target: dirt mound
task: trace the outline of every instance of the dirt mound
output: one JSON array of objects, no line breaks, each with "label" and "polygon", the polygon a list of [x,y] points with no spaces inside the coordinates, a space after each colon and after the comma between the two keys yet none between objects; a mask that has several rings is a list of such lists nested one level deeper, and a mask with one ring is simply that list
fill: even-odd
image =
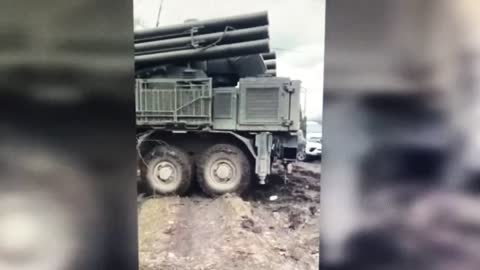
[{"label": "dirt mound", "polygon": [[306,213],[302,208],[292,208],[286,211],[274,211],[269,207],[257,202],[249,202],[235,196],[228,195],[213,200],[201,197],[191,197],[187,198],[173,197],[156,198],[147,200],[142,204],[139,214],[139,235],[140,269],[199,269],[211,270],[224,269],[318,269],[318,221],[309,209]]}]

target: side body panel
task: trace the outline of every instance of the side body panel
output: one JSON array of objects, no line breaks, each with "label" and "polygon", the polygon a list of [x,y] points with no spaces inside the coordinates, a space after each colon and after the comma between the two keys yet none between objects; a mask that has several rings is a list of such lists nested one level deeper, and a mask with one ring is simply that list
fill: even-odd
[{"label": "side body panel", "polygon": [[231,87],[226,87],[222,88],[214,88],[213,105],[213,128],[217,130],[235,130],[237,121],[237,99],[238,92],[237,88]]},{"label": "side body panel", "polygon": [[[299,126],[299,115],[291,114],[292,106],[292,101],[296,100],[299,104],[299,89],[295,89],[296,83],[291,81],[287,78],[271,77],[265,78],[245,78],[240,80],[238,110],[238,119],[237,130],[244,131],[290,131]],[[294,115],[295,119],[290,118]]]}]

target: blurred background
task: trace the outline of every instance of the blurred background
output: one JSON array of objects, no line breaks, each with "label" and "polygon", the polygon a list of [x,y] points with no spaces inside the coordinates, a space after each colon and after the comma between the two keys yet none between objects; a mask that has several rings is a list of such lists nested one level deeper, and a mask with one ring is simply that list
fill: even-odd
[{"label": "blurred background", "polygon": [[137,246],[135,168],[136,162],[133,81],[133,29],[131,1],[94,1],[90,0],[70,1],[15,1],[5,0],[0,5],[0,152],[0,269],[23,270],[137,269]]},{"label": "blurred background", "polygon": [[479,28],[480,2],[473,0],[373,0],[366,3],[361,1],[338,0],[326,2],[326,32],[324,114],[324,155],[322,167],[321,248],[320,269],[477,269],[479,264],[478,251],[480,247],[480,219],[475,210],[480,208],[479,188],[480,184],[480,131],[478,126],[480,93],[480,32]]}]

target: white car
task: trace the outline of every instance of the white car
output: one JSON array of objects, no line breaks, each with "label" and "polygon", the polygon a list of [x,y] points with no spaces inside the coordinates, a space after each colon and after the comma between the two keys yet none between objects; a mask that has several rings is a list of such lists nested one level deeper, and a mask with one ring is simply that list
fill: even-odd
[{"label": "white car", "polygon": [[321,157],[322,153],[322,133],[321,126],[318,122],[309,121],[307,124],[307,133],[305,146],[305,150],[297,152],[297,159],[300,161],[306,161],[314,157]]}]

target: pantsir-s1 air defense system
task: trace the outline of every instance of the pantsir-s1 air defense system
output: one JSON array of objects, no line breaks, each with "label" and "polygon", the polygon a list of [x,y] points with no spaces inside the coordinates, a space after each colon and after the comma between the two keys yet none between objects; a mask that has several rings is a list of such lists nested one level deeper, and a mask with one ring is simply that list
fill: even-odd
[{"label": "pantsir-s1 air defense system", "polygon": [[135,31],[136,110],[139,163],[141,178],[158,194],[185,194],[195,177],[204,192],[212,196],[228,193],[244,193],[256,176],[260,184],[264,184],[272,172],[272,164],[277,163],[287,164],[295,160],[297,148],[297,134],[300,124],[300,81],[276,76],[276,54],[270,51],[269,40],[268,17],[266,12],[203,21],[191,20],[181,24],[145,30]]}]

